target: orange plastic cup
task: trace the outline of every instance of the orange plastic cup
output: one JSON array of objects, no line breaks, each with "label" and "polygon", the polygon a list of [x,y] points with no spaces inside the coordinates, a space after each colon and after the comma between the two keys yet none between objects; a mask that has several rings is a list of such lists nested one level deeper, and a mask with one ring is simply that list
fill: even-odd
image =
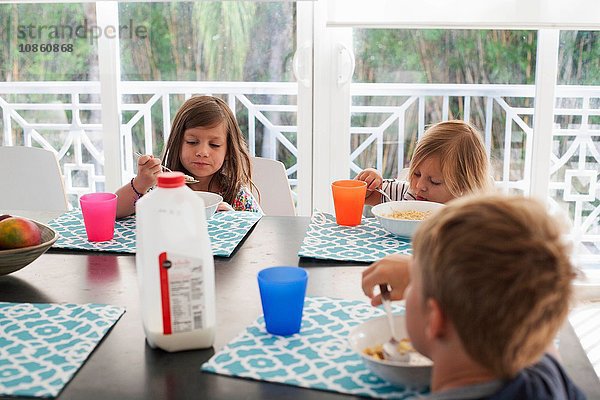
[{"label": "orange plastic cup", "polygon": [[366,182],[357,180],[340,180],[332,182],[332,190],[337,224],[347,226],[354,226],[359,225],[361,221],[367,186]]}]

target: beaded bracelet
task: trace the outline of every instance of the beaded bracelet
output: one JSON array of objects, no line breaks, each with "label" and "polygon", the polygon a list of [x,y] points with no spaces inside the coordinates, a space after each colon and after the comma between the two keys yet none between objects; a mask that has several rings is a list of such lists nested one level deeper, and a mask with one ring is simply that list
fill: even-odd
[{"label": "beaded bracelet", "polygon": [[134,202],[134,203],[143,196],[143,194],[137,191],[133,184],[134,178],[132,178],[130,182],[130,185],[132,189],[137,196],[137,198]]}]

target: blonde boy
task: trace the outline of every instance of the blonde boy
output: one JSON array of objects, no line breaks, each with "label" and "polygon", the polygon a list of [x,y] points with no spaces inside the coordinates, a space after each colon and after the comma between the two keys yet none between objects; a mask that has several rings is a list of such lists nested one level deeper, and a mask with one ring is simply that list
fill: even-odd
[{"label": "blonde boy", "polygon": [[431,399],[584,399],[583,395],[570,380],[554,357],[546,353],[567,316],[575,273],[559,228],[546,212],[542,204],[528,198],[495,196],[468,197],[452,201],[445,209],[422,223],[413,240],[414,258],[389,257],[378,262],[363,272],[363,289],[376,305],[380,302],[379,296],[373,296],[373,285],[387,282],[393,287],[392,296],[397,299],[406,294],[406,315],[408,332],[415,348],[433,360]]}]

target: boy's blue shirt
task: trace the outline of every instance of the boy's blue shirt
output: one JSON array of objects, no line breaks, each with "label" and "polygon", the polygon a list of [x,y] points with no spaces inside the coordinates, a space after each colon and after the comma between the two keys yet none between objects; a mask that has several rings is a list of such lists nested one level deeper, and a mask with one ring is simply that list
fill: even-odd
[{"label": "boy's blue shirt", "polygon": [[490,400],[521,399],[552,399],[583,400],[586,398],[579,388],[573,383],[557,360],[546,353],[540,361],[531,367],[525,369],[518,374],[516,378],[505,384],[501,390],[491,396],[486,398]]},{"label": "boy's blue shirt", "polygon": [[487,382],[483,384],[463,387],[430,394],[426,399],[431,400],[455,400],[462,399],[485,400],[502,400],[529,399],[542,400],[546,399],[567,400],[586,400],[585,394],[573,383],[557,360],[546,353],[539,362],[521,371],[514,379],[505,382],[499,381]]}]

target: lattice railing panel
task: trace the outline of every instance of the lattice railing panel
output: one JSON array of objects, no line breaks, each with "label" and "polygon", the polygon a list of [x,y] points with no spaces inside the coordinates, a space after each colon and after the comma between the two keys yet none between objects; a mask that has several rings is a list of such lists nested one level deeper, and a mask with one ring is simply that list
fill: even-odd
[{"label": "lattice railing panel", "polygon": [[[494,169],[494,177],[499,188],[506,192],[527,193],[530,183],[534,86],[519,85],[355,84],[351,84],[352,106],[350,172],[355,173],[368,166],[396,173],[406,166],[416,139],[422,135],[428,124],[453,117],[479,122]],[[159,154],[169,133],[170,122],[182,101],[194,94],[212,94],[222,96],[236,113],[246,135],[252,155],[275,158],[284,153],[290,185],[297,186],[297,85],[293,83],[207,82],[123,82],[120,87],[123,97],[121,135],[124,181],[135,173],[135,151]],[[43,147],[56,153],[62,167],[70,203],[76,205],[81,194],[105,189],[99,82],[1,82],[0,87],[2,145],[21,145]],[[558,86],[557,91],[556,122],[553,134],[549,197],[552,203],[567,212],[573,225],[573,237],[579,245],[579,257],[587,264],[600,264],[600,87]],[[394,168],[386,167],[391,159]]]}]

